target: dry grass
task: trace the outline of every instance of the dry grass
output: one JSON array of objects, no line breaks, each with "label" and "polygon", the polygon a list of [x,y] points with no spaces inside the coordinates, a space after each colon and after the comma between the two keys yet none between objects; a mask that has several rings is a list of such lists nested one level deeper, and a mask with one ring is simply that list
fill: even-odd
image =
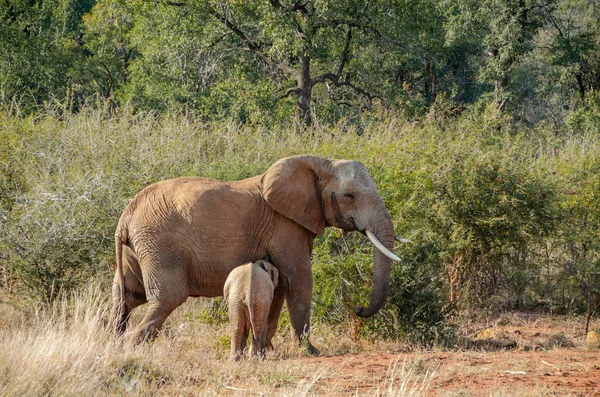
[{"label": "dry grass", "polygon": [[400,363],[400,357],[398,357],[392,366],[388,370],[387,381],[382,390],[378,390],[377,396],[399,396],[414,397],[424,395],[429,390],[431,383],[434,378],[436,373],[436,369],[424,369],[421,374],[421,366],[417,363],[408,364],[405,360]]},{"label": "dry grass", "polygon": [[[250,359],[235,363],[228,360],[229,341],[226,323],[207,324],[206,315],[210,308],[210,301],[205,299],[191,299],[170,317],[161,336],[151,344],[135,347],[123,345],[105,331],[105,324],[109,307],[106,292],[97,287],[92,287],[85,291],[74,294],[49,308],[25,310],[23,316],[6,312],[10,319],[2,317],[0,332],[0,395],[4,396],[157,395],[279,395],[302,396],[323,393],[316,385],[323,380],[336,382],[336,368],[307,360],[301,351],[294,346],[287,330],[281,330],[274,341],[278,352],[271,352],[265,361]],[[431,373],[420,374],[407,363],[397,362],[368,385],[366,395],[420,396],[427,388],[432,377]],[[325,327],[316,327],[314,342],[328,354],[344,353],[350,350],[348,337]],[[374,350],[382,346],[365,344],[355,346],[355,350]],[[142,315],[142,309],[135,317]]]}]

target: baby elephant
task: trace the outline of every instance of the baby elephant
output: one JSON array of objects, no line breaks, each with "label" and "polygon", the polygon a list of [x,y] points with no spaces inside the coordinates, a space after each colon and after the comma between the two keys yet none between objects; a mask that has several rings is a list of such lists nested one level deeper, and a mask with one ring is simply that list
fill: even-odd
[{"label": "baby elephant", "polygon": [[250,328],[252,329],[252,354],[266,357],[266,344],[267,320],[275,288],[278,284],[279,272],[266,258],[258,261],[247,263],[236,268],[230,273],[224,285],[224,297],[228,307],[231,338],[231,358],[237,360],[241,357],[244,351]]}]

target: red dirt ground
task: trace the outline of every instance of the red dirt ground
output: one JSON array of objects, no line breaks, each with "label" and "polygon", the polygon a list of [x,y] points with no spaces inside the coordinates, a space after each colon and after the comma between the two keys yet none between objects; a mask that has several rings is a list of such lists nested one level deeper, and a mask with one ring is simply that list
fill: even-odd
[{"label": "red dirt ground", "polygon": [[404,361],[407,366],[415,368],[415,372],[411,386],[416,388],[427,370],[434,372],[425,395],[440,396],[456,395],[465,396],[491,395],[516,396],[530,395],[534,396],[545,395],[600,396],[600,353],[596,352],[567,349],[556,349],[548,351],[451,352],[402,353],[398,354],[386,353],[351,355],[302,359],[312,366],[317,365],[325,370],[311,389],[311,393],[327,395],[358,395],[383,393],[389,388],[391,376],[389,369],[396,364],[398,371]]},{"label": "red dirt ground", "polygon": [[[497,344],[486,344],[486,339],[468,349],[449,351],[438,350],[406,353],[390,351],[386,352],[298,359],[304,364],[315,367],[315,376],[304,381],[312,384],[309,394],[329,395],[411,395],[409,391],[423,391],[416,395],[450,396],[600,396],[600,352],[597,345],[592,346],[586,340],[581,321],[565,318],[517,314],[512,313],[478,326],[471,325],[471,341],[479,339],[481,335],[494,337],[512,343],[512,348],[499,348]],[[399,393],[402,380],[409,378],[408,385],[403,389],[405,394]]]}]

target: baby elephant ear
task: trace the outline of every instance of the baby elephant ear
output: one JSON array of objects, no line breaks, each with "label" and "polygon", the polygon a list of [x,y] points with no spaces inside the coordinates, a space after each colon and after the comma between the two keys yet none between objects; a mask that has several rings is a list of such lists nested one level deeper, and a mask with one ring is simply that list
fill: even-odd
[{"label": "baby elephant ear", "polygon": [[276,288],[278,286],[279,278],[279,273],[277,269],[271,263],[269,274],[270,274],[273,285],[273,288]]},{"label": "baby elephant ear", "polygon": [[282,159],[269,168],[262,178],[264,198],[275,211],[296,222],[317,235],[323,233],[325,224],[319,185],[319,180],[328,160],[312,156],[295,156]]}]

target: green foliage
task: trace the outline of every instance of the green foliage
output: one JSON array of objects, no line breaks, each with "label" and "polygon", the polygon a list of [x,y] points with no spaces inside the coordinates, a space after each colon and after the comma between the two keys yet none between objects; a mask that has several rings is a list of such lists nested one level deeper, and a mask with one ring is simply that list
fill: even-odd
[{"label": "green foliage", "polygon": [[226,302],[222,298],[218,297],[213,299],[211,305],[208,309],[198,312],[195,318],[189,317],[188,320],[197,320],[200,324],[218,325],[223,324],[228,322],[228,315]]},{"label": "green foliage", "polygon": [[515,162],[514,158],[498,159],[492,154],[487,154],[468,159],[457,158],[435,187],[437,198],[432,204],[437,211],[429,221],[436,226],[443,246],[443,258],[447,266],[456,268],[460,284],[469,286],[471,296],[484,301],[501,286],[509,268],[519,269],[526,266],[525,256],[528,248],[535,244],[538,239],[551,233],[555,227],[557,219],[553,185],[532,175]]},{"label": "green foliage", "polygon": [[[569,310],[585,310],[586,302],[596,306],[600,295],[599,281],[600,273],[600,265],[598,253],[600,249],[599,239],[600,221],[600,161],[598,155],[600,149],[596,138],[585,148],[579,146],[582,141],[573,139],[562,154],[560,160],[550,165],[563,176],[559,199],[563,216],[558,236],[551,240],[553,250],[564,254],[557,259],[556,275],[551,279],[552,285],[560,285],[560,289],[550,290],[550,296],[554,296],[560,307]],[[566,299],[559,294],[566,294],[571,300]]]},{"label": "green foliage", "polygon": [[174,2],[160,1],[87,0],[82,2],[54,0],[39,2],[12,1],[0,4],[0,102],[15,105],[24,114],[60,107],[65,111],[77,111],[84,105],[115,110],[120,104],[144,111],[184,111],[206,121],[234,119],[239,122],[273,126],[312,117],[314,125],[334,125],[342,121],[361,130],[382,109],[401,111],[409,119],[423,119],[443,98],[451,112],[460,111],[464,105],[482,100],[493,104],[527,125],[550,119],[559,128],[570,114],[579,111],[587,97],[600,89],[600,30],[595,17],[599,12],[597,3],[581,0],[562,0],[546,3],[533,0],[523,1],[421,0],[413,2],[317,1],[228,2],[219,0]]},{"label": "green foliage", "polygon": [[455,331],[452,324],[449,320],[455,312],[455,305],[447,300],[448,289],[441,265],[439,247],[431,243],[418,243],[401,250],[403,262],[400,266],[394,267],[390,283],[391,287],[388,306],[384,310],[385,314],[374,321],[370,327],[374,333],[387,337],[393,337],[404,336],[425,345],[435,344],[448,346],[455,343]]},{"label": "green foliage", "polygon": [[0,214],[11,211],[16,200],[18,194],[23,193],[26,189],[24,175],[20,174],[17,169],[10,166],[18,160],[22,150],[22,142],[17,134],[9,133],[13,128],[16,128],[18,123],[12,123],[13,120],[3,120],[2,127],[0,131]]},{"label": "green foliage", "polygon": [[371,295],[372,252],[373,248],[365,237],[355,233],[342,236],[336,230],[327,230],[315,247],[313,257],[314,265],[315,291],[313,298],[313,313],[318,320],[335,324],[341,323],[345,324],[358,323],[360,334],[395,339],[409,338],[414,341],[426,344],[447,342],[451,341],[452,333],[447,322],[452,312],[452,306],[446,300],[447,293],[438,256],[433,251],[436,247],[420,245],[402,250],[403,264],[394,266],[391,274],[388,304],[373,319],[360,319],[355,316],[356,309],[367,304]]},{"label": "green foliage", "polygon": [[[326,157],[359,159],[368,167],[390,212],[398,234],[411,239],[415,243],[396,247],[403,263],[393,266],[388,303],[373,319],[357,319],[354,310],[370,301],[373,246],[358,232],[342,236],[332,228],[316,240],[313,256],[314,286],[313,311],[316,322],[357,324],[359,335],[414,339],[427,343],[451,343],[454,332],[448,321],[455,308],[485,307],[495,309],[541,305],[554,309],[580,311],[599,298],[600,204],[600,144],[593,102],[576,124],[552,130],[520,128],[491,102],[479,102],[456,117],[442,98],[422,122],[415,123],[381,112],[365,120],[360,130],[346,123],[314,130],[312,137],[300,134],[293,128],[222,122],[203,123],[186,113],[143,113],[120,107],[118,113],[84,108],[77,114],[47,112],[42,116],[21,117],[9,112],[1,113],[0,122],[0,262],[3,288],[34,300],[53,300],[58,294],[99,278],[108,286],[112,276],[114,227],[129,198],[149,183],[185,174],[236,180],[259,174],[279,158],[304,152]],[[200,321],[223,321],[223,311],[217,308]],[[571,128],[588,132],[576,136]],[[457,302],[448,300],[451,289]]]},{"label": "green foliage", "polygon": [[117,100],[117,93],[129,80],[131,62],[138,56],[132,36],[133,22],[133,5],[128,2],[117,0],[109,0],[96,3],[92,10],[82,17],[85,29],[85,40],[84,49],[86,56],[86,61],[80,67],[79,71],[84,78],[77,87],[79,94],[85,97],[97,96],[99,100],[103,102]]},{"label": "green foliage", "polygon": [[572,133],[579,134],[593,134],[597,135],[600,134],[600,93],[596,92],[590,94],[585,98],[584,105],[572,114],[566,119],[566,123]]},{"label": "green foliage", "polygon": [[70,0],[31,1],[17,1],[3,2],[0,6],[0,44],[0,94],[3,101],[9,102],[13,101],[19,104],[22,110],[27,112],[37,108],[43,108],[43,104],[57,99],[62,101],[67,95],[72,83],[70,72],[82,59],[83,53],[79,40],[79,25],[82,15],[92,7],[93,0],[75,2]]}]

